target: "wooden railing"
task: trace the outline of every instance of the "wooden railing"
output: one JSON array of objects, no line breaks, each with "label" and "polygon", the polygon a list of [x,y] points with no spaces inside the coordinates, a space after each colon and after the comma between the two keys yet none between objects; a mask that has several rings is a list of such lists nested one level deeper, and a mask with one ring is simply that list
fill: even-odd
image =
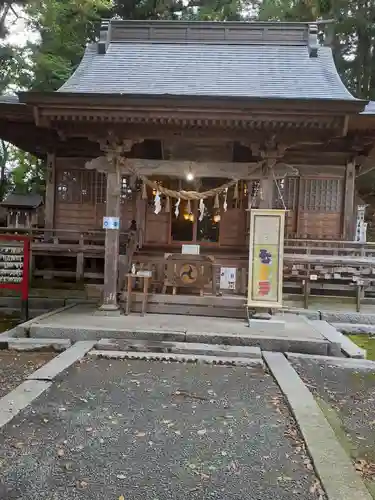
[{"label": "wooden railing", "polygon": [[[360,243],[352,241],[311,239],[294,239],[286,238],[284,244],[284,254],[315,255],[354,256],[375,256],[375,242]],[[67,243],[76,244],[81,246],[92,245],[104,245],[105,239],[105,230],[100,229],[94,230],[57,229],[35,228],[30,229],[22,228],[16,228],[0,227],[0,234],[13,234],[30,235],[33,242],[40,243],[47,243],[62,244]],[[137,234],[138,248],[142,247],[143,241],[143,234],[141,230],[137,230]],[[129,231],[120,231],[120,240],[126,240],[129,235]]]},{"label": "wooden railing", "polygon": [[[361,291],[361,298],[375,296],[375,243],[359,243],[351,241],[332,240],[286,239],[284,247],[284,289],[290,293],[306,295],[312,293],[354,296],[358,283],[362,282],[366,285]],[[0,227],[0,234],[28,234],[32,240],[33,256],[67,256],[76,258],[76,270],[63,270],[57,265],[50,269],[38,268],[35,273],[36,276],[74,277],[78,280],[94,279],[103,280],[103,273],[94,266],[96,270],[86,269],[85,262],[92,258],[97,259],[104,258],[105,230],[89,230],[83,231],[68,229],[53,229],[37,228],[29,229]],[[247,287],[248,261],[247,251],[240,255],[231,259],[231,263],[226,264],[226,259],[215,258],[216,262],[214,274],[216,278],[213,287],[214,294],[221,293],[219,282],[221,266],[237,267],[236,294],[245,295]],[[121,267],[125,267],[128,272],[137,249],[142,246],[143,232],[139,230],[135,233],[120,232],[120,255]],[[157,283],[161,283],[164,275],[163,252],[158,256],[145,254],[140,261],[149,264]],[[222,249],[222,256],[228,255],[228,250]],[[309,291],[305,286],[309,280]],[[311,281],[310,276],[317,276]]]},{"label": "wooden railing", "polygon": [[375,256],[375,242],[369,242],[363,243],[351,241],[335,240],[322,240],[300,239],[286,239],[284,242],[284,254],[292,254],[321,255],[354,256]]},{"label": "wooden railing", "polygon": [[[29,235],[33,243],[40,243],[60,245],[63,244],[69,244],[83,246],[104,246],[105,242],[105,230],[90,230],[82,231],[70,229],[50,229],[34,228],[30,229],[18,228],[12,228],[0,227],[0,234],[16,234]],[[120,243],[128,241],[129,232],[120,231]]]}]

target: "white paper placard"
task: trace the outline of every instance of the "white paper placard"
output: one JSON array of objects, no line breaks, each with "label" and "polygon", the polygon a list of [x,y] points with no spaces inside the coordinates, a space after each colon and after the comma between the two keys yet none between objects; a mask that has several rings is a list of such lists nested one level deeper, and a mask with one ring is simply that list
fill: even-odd
[{"label": "white paper placard", "polygon": [[193,255],[199,255],[200,253],[200,245],[182,245],[182,254]]},{"label": "white paper placard", "polygon": [[236,275],[237,269],[233,268],[221,267],[220,278],[220,289],[229,290],[235,290],[236,286]]}]

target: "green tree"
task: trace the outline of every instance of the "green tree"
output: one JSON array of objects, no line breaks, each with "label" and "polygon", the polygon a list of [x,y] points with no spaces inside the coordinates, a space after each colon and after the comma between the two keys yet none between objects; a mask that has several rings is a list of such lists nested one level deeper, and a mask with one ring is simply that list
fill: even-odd
[{"label": "green tree", "polygon": [[40,33],[40,42],[31,47],[33,52],[34,74],[33,90],[49,91],[58,89],[69,77],[79,64],[83,55],[86,44],[96,39],[101,18],[118,16],[124,19],[136,19],[140,20],[159,19],[176,19],[239,20],[246,6],[243,0],[113,0],[39,0],[34,0],[26,9],[29,16],[31,27]]},{"label": "green tree", "polygon": [[8,165],[10,152],[11,145],[0,139],[0,201],[3,200],[8,190],[8,185],[9,179],[7,175],[7,171],[6,170]]},{"label": "green tree", "polygon": [[9,155],[8,164],[12,165],[7,181],[7,190],[20,194],[35,193],[44,194],[45,188],[45,171],[43,161],[30,154],[19,149],[11,146],[8,153]]},{"label": "green tree", "polygon": [[114,0],[113,13],[124,19],[145,20],[176,20],[180,19],[195,20],[240,20],[244,10],[244,6],[242,0],[143,0]]},{"label": "green tree", "polygon": [[26,6],[29,0],[10,0],[6,1],[2,0],[4,1],[0,1],[0,39],[5,39],[9,31],[9,24],[17,20],[19,16],[18,8]]},{"label": "green tree", "polygon": [[259,18],[263,20],[308,21],[329,19],[334,21],[334,34],[332,43],[335,60],[339,73],[344,82],[354,95],[360,98],[375,99],[375,2],[371,0],[304,0],[300,1],[290,0],[263,0],[259,13]]},{"label": "green tree", "polygon": [[58,89],[69,77],[78,65],[82,57],[86,44],[95,38],[98,23],[101,17],[108,14],[111,6],[110,0],[36,0],[28,6],[27,13],[30,19],[30,26],[40,34],[40,43],[28,46],[33,50],[34,78],[32,89],[40,91],[49,91]]}]

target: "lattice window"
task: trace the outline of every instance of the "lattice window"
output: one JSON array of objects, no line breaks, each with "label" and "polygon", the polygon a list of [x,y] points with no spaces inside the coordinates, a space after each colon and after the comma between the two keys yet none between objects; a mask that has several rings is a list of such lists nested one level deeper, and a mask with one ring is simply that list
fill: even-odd
[{"label": "lattice window", "polygon": [[93,172],[84,170],[72,169],[71,170],[59,171],[57,173],[57,182],[56,191],[58,200],[67,203],[94,203],[93,176]]},{"label": "lattice window", "polygon": [[81,186],[81,203],[95,203],[94,190],[94,185],[95,171],[89,170],[82,170],[80,174]]},{"label": "lattice window", "polygon": [[293,177],[285,177],[287,178],[277,179],[274,185],[274,190],[273,194],[274,198],[273,205],[276,208],[283,209],[294,210],[296,206],[297,194],[298,187],[297,178]]},{"label": "lattice window", "polygon": [[343,183],[341,179],[302,179],[302,194],[300,202],[302,209],[306,211],[329,212],[340,212],[341,208],[343,192]]},{"label": "lattice window", "polygon": [[96,203],[99,204],[106,203],[106,174],[101,172],[96,171],[95,174],[95,184],[94,186]]}]

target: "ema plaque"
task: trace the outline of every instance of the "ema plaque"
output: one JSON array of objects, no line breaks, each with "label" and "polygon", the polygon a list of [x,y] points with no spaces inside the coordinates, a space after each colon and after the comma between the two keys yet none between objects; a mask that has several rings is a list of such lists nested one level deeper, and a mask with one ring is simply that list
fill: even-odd
[{"label": "ema plaque", "polygon": [[28,320],[29,274],[29,265],[30,243],[29,237],[25,236],[11,235],[0,235],[0,288],[13,290],[19,292],[21,297],[21,306],[22,318]]}]

